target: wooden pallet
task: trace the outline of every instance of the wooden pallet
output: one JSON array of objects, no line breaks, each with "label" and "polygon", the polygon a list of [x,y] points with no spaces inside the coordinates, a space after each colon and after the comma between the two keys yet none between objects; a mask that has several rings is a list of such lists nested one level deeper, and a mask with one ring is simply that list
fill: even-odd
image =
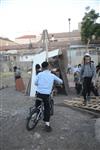
[{"label": "wooden pallet", "polygon": [[74,98],[71,100],[64,100],[64,104],[66,104],[66,105],[75,107],[82,108],[90,110],[94,110],[100,112],[100,98],[99,100],[93,99],[92,98],[90,102],[87,102],[89,103],[85,106],[84,107],[83,100],[82,98]]}]

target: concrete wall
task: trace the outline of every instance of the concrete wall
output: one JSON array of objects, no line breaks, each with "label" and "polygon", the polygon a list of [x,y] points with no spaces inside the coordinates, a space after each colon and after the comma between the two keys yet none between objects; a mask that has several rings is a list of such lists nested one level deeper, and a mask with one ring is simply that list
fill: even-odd
[{"label": "concrete wall", "polygon": [[13,73],[13,68],[15,65],[21,68],[21,70],[26,71],[30,70],[32,67],[32,62],[17,62],[5,61],[7,62],[1,61],[0,64],[0,72],[7,72],[12,71]]}]

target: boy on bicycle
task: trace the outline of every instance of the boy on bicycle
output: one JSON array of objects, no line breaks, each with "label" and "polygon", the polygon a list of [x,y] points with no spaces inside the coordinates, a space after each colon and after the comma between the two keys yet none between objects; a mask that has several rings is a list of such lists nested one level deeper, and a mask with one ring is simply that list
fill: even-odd
[{"label": "boy on bicycle", "polygon": [[[61,79],[52,73],[51,72],[49,69],[49,63],[45,61],[46,62],[44,62],[40,65],[42,65],[42,72],[39,73],[36,77],[35,84],[37,87],[36,93],[37,97],[42,99],[44,104],[44,119],[43,119],[45,123],[45,130],[48,132],[50,132],[52,129],[50,125],[50,108],[49,101],[49,97],[52,91],[54,82],[55,80],[58,84],[62,84],[64,82]],[[40,105],[40,101],[36,101],[36,107]]]}]

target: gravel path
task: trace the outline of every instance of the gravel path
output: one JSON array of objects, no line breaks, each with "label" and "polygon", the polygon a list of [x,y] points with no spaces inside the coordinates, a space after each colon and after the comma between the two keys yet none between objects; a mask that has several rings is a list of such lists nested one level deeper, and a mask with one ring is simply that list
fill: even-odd
[{"label": "gravel path", "polygon": [[87,113],[81,112],[61,105],[66,97],[68,100],[68,97],[63,95],[56,96],[54,99],[55,101],[55,113],[53,117],[51,119],[51,125],[53,129],[54,130],[50,133],[46,133],[43,128],[44,128],[44,124],[41,120],[34,130],[30,132],[26,130],[26,119],[28,115],[29,107],[34,103],[33,98],[26,96],[23,94],[15,90],[14,86],[0,90],[0,105],[1,103],[0,112],[0,146],[1,146],[0,150],[99,150],[100,148],[100,119],[93,116]]}]

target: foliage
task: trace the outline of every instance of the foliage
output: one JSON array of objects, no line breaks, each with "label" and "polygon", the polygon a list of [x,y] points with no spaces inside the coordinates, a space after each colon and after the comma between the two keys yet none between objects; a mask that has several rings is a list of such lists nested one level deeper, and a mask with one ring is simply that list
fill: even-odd
[{"label": "foliage", "polygon": [[96,40],[99,36],[100,38],[100,24],[98,23],[96,23],[97,18],[98,20],[99,14],[100,13],[96,13],[95,10],[91,9],[90,11],[85,13],[85,15],[82,20],[81,33],[81,38],[83,42],[88,43],[89,39],[90,41],[94,38],[96,38]]}]

